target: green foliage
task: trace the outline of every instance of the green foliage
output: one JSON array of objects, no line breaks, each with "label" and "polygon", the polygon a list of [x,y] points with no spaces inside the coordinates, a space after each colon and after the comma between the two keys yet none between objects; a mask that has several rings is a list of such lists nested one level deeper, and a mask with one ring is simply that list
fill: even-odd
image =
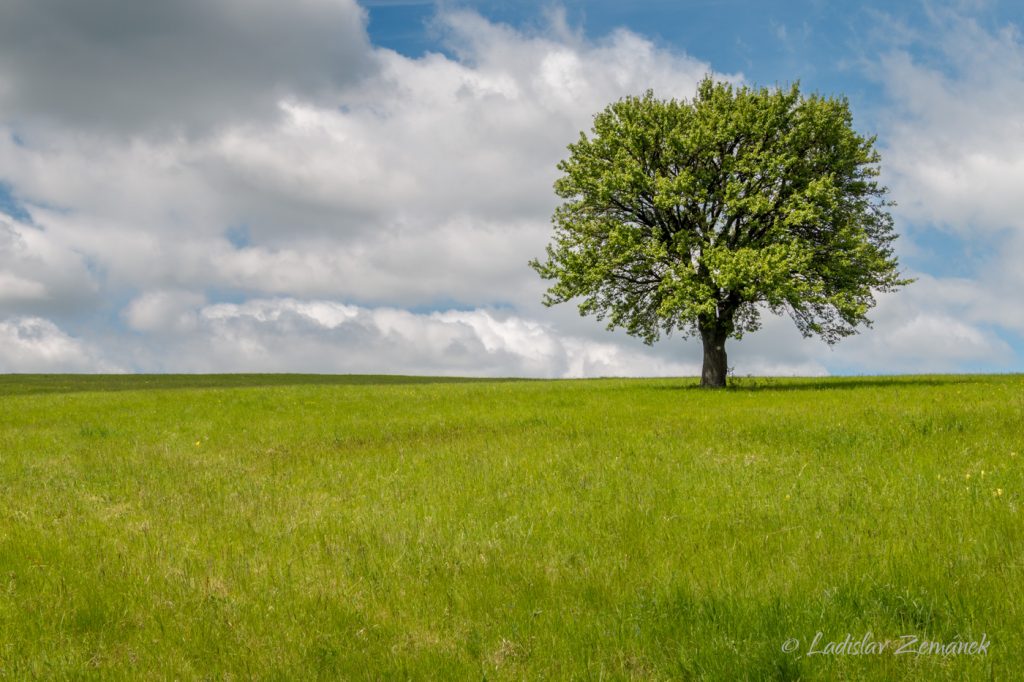
[{"label": "green foliage", "polygon": [[737,88],[705,78],[692,101],[657,100],[652,92],[614,102],[595,117],[591,135],[582,134],[564,161],[554,190],[565,202],[554,212],[554,237],[545,261],[530,262],[543,278],[554,281],[544,300],[547,305],[583,298],[578,308],[649,342],[676,329],[686,335],[705,329],[736,337],[758,328],[761,311],[788,312],[804,335],[817,334],[830,344],[864,324],[877,292],[890,291],[910,281],[900,277],[891,244],[895,237],[884,189],[877,182],[879,157],[871,139],[855,133],[847,100],[801,95],[796,85],[787,90]]},{"label": "green foliage", "polygon": [[[1020,519],[1024,493],[1024,378],[1018,376],[736,381],[727,391],[699,391],[691,380],[457,381],[387,377],[253,376],[223,377],[0,377],[0,679],[649,680],[1011,680],[1024,668],[1024,526]],[[879,642],[909,634],[936,640],[991,639],[989,656],[802,656],[817,631],[832,641],[871,632]],[[789,637],[802,641],[797,653],[780,650]]]}]

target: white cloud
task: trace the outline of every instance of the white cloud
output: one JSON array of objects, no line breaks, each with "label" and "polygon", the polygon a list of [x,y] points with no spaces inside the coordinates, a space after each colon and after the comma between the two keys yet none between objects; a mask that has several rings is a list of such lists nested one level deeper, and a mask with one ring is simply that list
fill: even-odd
[{"label": "white cloud", "polygon": [[921,274],[917,282],[899,292],[880,295],[877,308],[871,314],[873,326],[829,349],[816,342],[806,342],[794,348],[794,352],[803,352],[826,365],[837,363],[866,373],[950,372],[964,366],[997,368],[1013,361],[1013,349],[996,333],[991,316],[979,314],[984,307],[983,294],[973,281],[936,278]]},{"label": "white cloud", "polygon": [[36,317],[18,317],[0,321],[0,372],[93,372],[98,371],[111,372],[118,371],[116,365],[108,362],[90,345],[68,335],[49,320]]},{"label": "white cloud", "polygon": [[[921,348],[927,348],[930,356],[926,360],[933,360],[935,355],[953,360],[990,358],[997,349],[996,345],[978,329],[948,316],[923,313],[919,313],[885,337],[885,348],[892,354],[903,361],[921,355]],[[1007,350],[1004,343],[998,350]]]},{"label": "white cloud", "polygon": [[[280,100],[280,119],[239,118],[217,134],[198,138],[136,137],[129,144],[111,145],[108,137],[54,129],[27,145],[0,135],[0,178],[9,177],[53,239],[99,265],[108,287],[140,291],[122,315],[154,352],[140,355],[139,366],[171,368],[170,336],[192,336],[194,353],[217,362],[195,361],[206,369],[259,367],[381,370],[393,366],[450,373],[533,373],[548,376],[682,371],[689,366],[621,347],[622,336],[606,337],[597,324],[587,330],[602,341],[562,341],[555,321],[542,329],[517,317],[498,320],[479,308],[457,320],[402,314],[397,307],[454,302],[474,307],[508,303],[535,318],[543,285],[526,263],[544,250],[554,201],[551,186],[565,145],[590,124],[591,116],[610,101],[654,86],[664,96],[688,96],[710,66],[621,30],[595,43],[569,32],[557,16],[548,33],[524,34],[466,13],[450,13],[438,20],[457,59],[434,54],[415,60],[384,49],[367,53],[376,75],[343,92],[329,105],[298,95]],[[258,296],[322,297],[376,305],[360,314],[374,323],[334,329],[313,324],[296,310],[253,308],[226,321],[215,305],[196,315],[197,296],[210,289],[228,289]],[[317,345],[327,332],[374,340],[363,350],[348,343],[344,357]],[[237,225],[247,237],[240,244],[226,236]],[[573,318],[572,310],[562,310],[554,318]]]},{"label": "white cloud", "polygon": [[[933,11],[933,31],[912,41],[910,46],[883,54],[877,72],[893,105],[888,115],[884,158],[901,216],[913,221],[941,226],[966,236],[980,230],[1024,229],[1024,193],[1019,192],[1024,180],[1024,120],[1019,116],[1024,107],[1024,43],[1017,28],[1011,25],[995,31],[984,30],[975,20],[947,11]],[[938,51],[926,62],[919,55],[924,51]]]},{"label": "white cloud", "polygon": [[[550,188],[565,147],[607,102],[654,86],[662,95],[687,96],[710,66],[621,30],[598,42],[585,41],[555,24],[548,33],[527,35],[486,21],[471,13],[450,13],[438,19],[459,59],[433,54],[414,60],[384,49],[366,51],[375,75],[339,92],[328,102],[293,94],[280,100],[280,119],[250,118],[242,107],[220,133],[199,138],[136,136],[122,143],[75,129],[55,130],[20,141],[0,133],[0,179],[7,179],[30,205],[35,219],[66,246],[95,262],[114,286],[145,290],[227,288],[263,295],[318,296],[387,305],[420,305],[449,300],[465,305],[538,300],[540,287],[526,260],[543,252],[555,199]],[[245,230],[245,244],[225,237],[232,228]]]},{"label": "white cloud", "polygon": [[[896,328],[876,334],[871,354],[884,359],[865,363],[905,368],[954,370],[967,360],[976,364],[1014,366],[1014,353],[1003,337],[1024,338],[1024,299],[1014,294],[1024,286],[1024,275],[1019,265],[1024,255],[1024,125],[1019,112],[1024,109],[1024,41],[1014,25],[988,30],[973,19],[951,9],[930,7],[928,30],[899,29],[900,45],[882,55],[874,72],[886,89],[890,106],[885,120],[883,166],[897,206],[896,215],[911,239],[900,248],[913,257],[932,255],[946,261],[947,268],[964,273],[958,277],[919,275],[919,282],[894,298],[890,308],[900,311],[890,319]],[[936,233],[942,232],[964,242],[964,254]]]},{"label": "white cloud", "polygon": [[98,285],[80,255],[62,244],[46,231],[0,214],[0,314],[31,311],[41,313],[67,311],[75,306],[94,302],[98,291]]},{"label": "white cloud", "polygon": [[186,333],[194,330],[197,325],[197,317],[194,309],[206,301],[203,295],[186,291],[149,291],[135,298],[124,310],[124,319],[133,330],[144,332],[159,332]]},{"label": "white cloud", "polygon": [[696,365],[664,361],[647,353],[626,350],[615,344],[563,336],[549,326],[504,311],[482,310],[415,313],[395,308],[367,308],[329,301],[278,298],[250,300],[239,304],[216,304],[200,306],[190,318],[198,324],[188,335],[178,336],[154,329],[154,345],[165,347],[163,371],[314,371],[475,376],[516,376],[561,377],[650,374],[694,374]]}]

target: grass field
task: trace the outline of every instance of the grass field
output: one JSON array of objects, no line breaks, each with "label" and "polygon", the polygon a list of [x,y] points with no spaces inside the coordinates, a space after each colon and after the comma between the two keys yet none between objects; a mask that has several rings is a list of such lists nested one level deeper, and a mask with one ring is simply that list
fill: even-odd
[{"label": "grass field", "polygon": [[[551,679],[1015,679],[1024,664],[1024,376],[973,376],[741,381],[729,391],[701,391],[688,380],[465,381],[409,377],[237,376],[0,376],[0,678]],[[987,655],[894,654],[904,635],[937,642],[990,641]],[[816,632],[821,641],[891,640],[883,654],[807,655]]]}]

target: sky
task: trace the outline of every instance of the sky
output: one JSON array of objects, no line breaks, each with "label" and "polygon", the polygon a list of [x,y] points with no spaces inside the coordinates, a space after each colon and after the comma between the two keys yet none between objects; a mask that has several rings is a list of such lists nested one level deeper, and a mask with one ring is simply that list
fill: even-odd
[{"label": "sky", "polygon": [[871,327],[833,347],[801,336],[787,317],[768,318],[760,331],[728,345],[735,376],[1024,371],[1024,36],[1024,7],[1015,2],[652,1],[568,0],[562,2],[366,0],[187,0],[141,4],[134,0],[4,0],[0,5],[0,372],[314,372],[557,377],[691,375],[700,372],[700,341],[673,336],[648,347],[565,304],[546,309],[540,302],[546,285],[527,264],[550,240],[557,162],[604,105],[651,88],[660,97],[689,98],[705,74],[740,84],[773,86],[799,82],[803,91],[848,97],[858,132],[876,135],[884,183],[891,189],[901,271],[917,281],[899,292],[879,296]]}]

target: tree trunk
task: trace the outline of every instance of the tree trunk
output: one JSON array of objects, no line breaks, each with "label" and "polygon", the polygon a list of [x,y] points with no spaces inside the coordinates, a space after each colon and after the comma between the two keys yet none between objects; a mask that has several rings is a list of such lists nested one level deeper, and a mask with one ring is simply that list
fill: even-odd
[{"label": "tree trunk", "polygon": [[703,366],[700,386],[706,388],[724,388],[726,384],[727,372],[727,354],[725,348],[727,334],[717,329],[701,330],[703,344]]}]

